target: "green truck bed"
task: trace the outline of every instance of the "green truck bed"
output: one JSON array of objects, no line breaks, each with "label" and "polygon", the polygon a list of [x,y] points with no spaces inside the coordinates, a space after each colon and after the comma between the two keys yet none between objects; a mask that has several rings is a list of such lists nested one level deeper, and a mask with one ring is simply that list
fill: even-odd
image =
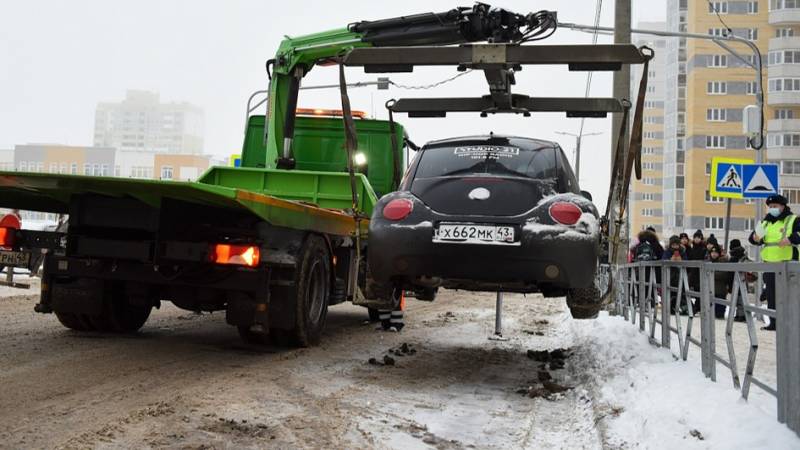
[{"label": "green truck bed", "polygon": [[[0,207],[13,208],[67,214],[71,197],[75,195],[96,194],[114,197],[131,197],[157,208],[161,205],[163,199],[168,198],[194,203],[246,210],[273,225],[340,235],[351,235],[355,228],[355,221],[349,211],[352,207],[349,176],[345,173],[320,172],[222,167],[211,167],[197,182],[163,181],[85,176],[14,172],[0,172]],[[377,201],[366,177],[357,173],[356,178],[359,195],[359,210],[368,215]],[[367,220],[361,227],[366,228]]]}]

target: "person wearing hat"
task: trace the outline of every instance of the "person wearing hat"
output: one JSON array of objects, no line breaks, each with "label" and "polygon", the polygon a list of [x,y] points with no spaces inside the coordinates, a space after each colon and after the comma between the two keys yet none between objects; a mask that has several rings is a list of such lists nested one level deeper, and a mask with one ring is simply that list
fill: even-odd
[{"label": "person wearing hat", "polygon": [[[707,254],[706,244],[705,242],[703,232],[698,229],[693,235],[691,246],[687,250],[687,256],[689,261],[705,261]],[[697,268],[688,268],[688,278],[690,289],[695,292],[700,292],[700,270]],[[694,311],[698,312],[700,308],[700,303],[699,299],[695,299],[694,304]]]},{"label": "person wearing hat", "polygon": [[[747,263],[751,261],[747,255],[746,250],[742,245],[740,239],[732,239],[730,243],[728,252],[729,262],[734,263]],[[744,307],[743,299],[740,296],[734,320],[738,322],[745,322]],[[744,273],[743,282],[748,284],[753,282],[758,278],[753,274],[749,272]],[[730,273],[730,285],[729,283],[730,292],[732,293],[734,273]]]},{"label": "person wearing hat", "polygon": [[[725,300],[730,289],[731,277],[729,272],[719,271],[714,271],[714,294],[715,298]],[[728,258],[723,256],[721,247],[717,244],[709,244],[708,261],[713,263],[728,262]],[[717,319],[724,319],[725,315],[726,307],[724,304],[714,303],[714,314]]]},{"label": "person wearing hat", "polygon": [[[772,195],[765,200],[768,207],[768,213],[756,226],[749,238],[749,242],[754,245],[761,246],[761,256],[763,261],[777,263],[787,261],[798,260],[798,250],[796,246],[800,244],[800,223],[787,205],[787,199],[781,195]],[[769,309],[775,309],[775,274],[768,272],[764,274],[768,304]],[[776,320],[771,320],[769,326],[762,328],[768,330],[776,330]]]},{"label": "person wearing hat", "polygon": [[688,251],[688,250],[690,246],[690,241],[689,237],[687,233],[684,232],[679,234],[681,246],[683,247],[684,251]]},{"label": "person wearing hat", "polygon": [[[674,235],[669,238],[668,246],[663,253],[662,260],[669,261],[682,261],[686,260],[686,254],[681,244],[680,236]],[[677,289],[680,281],[680,271],[676,268],[669,269],[669,287]],[[677,298],[677,294],[672,297],[671,309],[674,314],[677,310],[681,309],[681,312],[686,312],[682,299]]]}]

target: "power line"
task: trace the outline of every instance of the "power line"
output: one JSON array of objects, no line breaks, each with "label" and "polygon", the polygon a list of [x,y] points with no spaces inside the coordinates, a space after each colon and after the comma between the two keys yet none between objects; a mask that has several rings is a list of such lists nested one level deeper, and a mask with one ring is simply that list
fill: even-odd
[{"label": "power line", "polygon": [[707,0],[708,4],[710,8],[716,15],[721,24],[724,26],[727,31],[728,32],[732,34],[733,30],[725,23],[721,16],[719,12],[719,7],[713,4],[711,0]]},{"label": "power line", "polygon": [[[602,0],[597,0],[596,7],[594,25],[594,31],[592,39],[592,44],[596,46],[598,39],[598,29],[601,15],[602,7]],[[589,71],[587,74],[587,79],[585,93],[585,97],[588,98],[590,94],[593,72]],[[580,126],[578,135],[582,135],[584,127],[585,122],[585,118],[581,118]]]}]

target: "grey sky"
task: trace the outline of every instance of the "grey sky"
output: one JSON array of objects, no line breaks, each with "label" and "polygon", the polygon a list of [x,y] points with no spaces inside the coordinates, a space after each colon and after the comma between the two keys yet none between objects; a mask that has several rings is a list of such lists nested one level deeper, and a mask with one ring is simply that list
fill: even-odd
[{"label": "grey sky", "polygon": [[[160,91],[162,100],[189,101],[205,109],[205,148],[208,153],[227,155],[237,152],[241,143],[245,100],[252,91],[266,87],[264,63],[273,54],[283,35],[297,35],[342,27],[351,22],[446,9],[471,3],[467,1],[430,1],[408,0],[401,2],[351,1],[304,1],[282,2],[252,1],[138,1],[78,0],[69,2],[32,0],[21,2],[6,2],[3,9],[4,22],[0,30],[0,148],[11,148],[16,144],[39,142],[91,145],[95,104],[99,101],[115,101],[123,98],[127,88]],[[432,139],[491,131],[557,140],[572,157],[573,138],[553,134],[557,130],[576,132],[579,121],[545,113],[531,118],[501,116],[482,119],[472,115],[452,115],[446,119],[397,119],[406,125],[413,140],[420,144]],[[607,191],[611,135],[609,120],[588,119],[585,132],[603,131],[603,135],[584,139],[582,186],[593,193],[601,207]],[[517,78],[516,92],[537,95],[583,96],[586,75],[552,68],[541,69],[527,68]],[[561,21],[592,24],[596,0],[508,1],[492,3],[520,12],[544,9],[557,10]],[[417,91],[361,89],[350,90],[353,107],[385,118],[383,104],[388,98],[421,95]],[[474,72],[425,95],[482,95],[487,89],[481,74]],[[455,74],[453,69],[428,69],[409,74],[391,75],[394,81],[407,84],[426,84]],[[665,0],[638,0],[634,2],[634,21],[664,19]],[[300,98],[301,106],[338,107],[338,93],[307,90]],[[561,30],[546,43],[588,43],[592,37],[587,34]],[[313,71],[304,82],[308,84],[335,83],[336,70],[324,68]],[[595,74],[592,95],[611,95],[611,77],[607,74]],[[602,25],[613,24],[613,0],[603,0]],[[349,81],[375,79],[354,68],[348,72]],[[611,38],[601,36],[600,42],[609,42]]]}]

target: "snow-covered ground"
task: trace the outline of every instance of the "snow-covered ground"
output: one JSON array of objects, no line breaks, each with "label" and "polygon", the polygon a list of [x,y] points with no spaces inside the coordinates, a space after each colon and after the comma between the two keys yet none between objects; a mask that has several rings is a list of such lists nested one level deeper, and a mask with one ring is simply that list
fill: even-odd
[{"label": "snow-covered ground", "polygon": [[[364,323],[365,310],[347,304],[331,308],[323,344],[307,350],[244,346],[220,314],[195,315],[166,304],[156,311],[138,336],[113,336],[65,331],[52,316],[33,313],[38,286],[27,290],[0,290],[0,448],[428,448],[635,449],[800,449],[800,438],[775,420],[774,405],[756,398],[745,403],[722,369],[717,384],[703,377],[694,347],[687,362],[676,360],[669,350],[652,347],[645,334],[621,318],[602,314],[597,320],[575,321],[568,316],[563,299],[544,299],[537,295],[505,295],[504,341],[488,340],[494,325],[494,295],[443,290],[435,302],[408,301],[407,326],[402,333],[383,333]],[[537,360],[537,352],[567,348],[563,369]],[[369,364],[370,357],[382,362],[387,355],[394,359],[394,365]],[[550,380],[561,393],[556,393],[542,380]],[[404,344],[414,352],[396,354]],[[766,352],[759,356],[765,363],[771,355]]]},{"label": "snow-covered ground", "polygon": [[579,349],[572,370],[576,377],[584,379],[588,390],[594,390],[594,402],[605,404],[614,417],[602,421],[607,446],[621,448],[637,447],[646,448],[793,449],[800,448],[800,438],[783,425],[776,421],[774,409],[768,410],[758,403],[749,403],[741,399],[739,392],[732,388],[725,372],[718,372],[718,383],[703,378],[696,357],[686,362],[676,360],[667,349],[655,349],[638,329],[619,317],[613,317],[603,314],[598,320],[589,322],[571,322],[564,328],[573,340],[573,347]]}]

